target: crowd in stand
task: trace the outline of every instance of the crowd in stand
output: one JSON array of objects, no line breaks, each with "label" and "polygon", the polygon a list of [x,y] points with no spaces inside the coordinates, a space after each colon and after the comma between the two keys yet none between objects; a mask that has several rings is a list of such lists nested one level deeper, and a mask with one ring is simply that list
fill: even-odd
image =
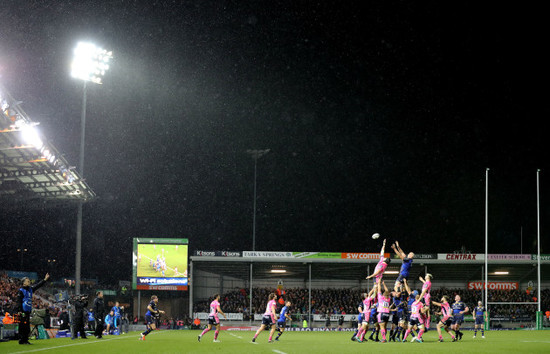
[{"label": "crowd in stand", "polygon": [[[360,301],[360,294],[359,290],[341,289],[312,289],[311,296],[311,310],[313,314],[356,314],[358,305]],[[515,317],[528,316],[533,319],[537,308],[536,303],[536,291],[528,292],[524,290],[488,290],[488,302],[532,302],[533,305],[516,304],[512,305],[490,305],[491,316],[497,315]],[[242,313],[248,316],[250,303],[248,295],[250,289],[236,289],[222,294],[220,302],[224,313]],[[454,289],[440,288],[431,290],[432,299],[438,300],[444,295],[448,295],[454,302],[454,296],[458,294],[471,310],[477,305],[477,301],[484,301],[481,290]],[[289,288],[279,292],[284,299],[292,301],[293,315],[307,314],[309,309],[309,298],[308,289],[300,288]],[[265,309],[268,294],[278,290],[271,288],[253,288],[252,304],[256,314],[261,314]],[[213,300],[212,299],[196,302],[194,306],[194,312],[209,312],[209,303]],[[550,289],[544,289],[541,295],[543,300],[542,307],[543,312],[550,309]]]}]

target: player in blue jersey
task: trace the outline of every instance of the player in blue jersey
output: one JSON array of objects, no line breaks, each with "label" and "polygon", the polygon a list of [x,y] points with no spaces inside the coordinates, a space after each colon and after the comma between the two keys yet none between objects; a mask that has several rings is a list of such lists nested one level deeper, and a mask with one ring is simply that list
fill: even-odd
[{"label": "player in blue jersey", "polygon": [[462,339],[463,334],[460,330],[460,326],[464,321],[464,314],[470,311],[464,302],[461,301],[461,297],[457,294],[455,297],[455,302],[452,304],[453,316],[451,327],[451,329],[455,331],[456,337],[459,341]]},{"label": "player in blue jersey", "polygon": [[393,292],[392,319],[392,330],[389,341],[396,341],[396,337],[399,338],[401,333],[404,328],[405,318],[405,309],[407,305],[406,291],[401,292]]},{"label": "player in blue jersey", "polygon": [[[416,290],[411,291],[411,290],[406,279],[404,279],[403,282],[405,289],[405,291],[408,296],[404,301],[406,304],[404,317],[404,321],[402,330],[401,334],[402,336],[401,341],[404,338],[406,330],[405,324],[407,324],[410,322],[410,318],[412,309],[412,305],[415,301],[416,296],[420,293]],[[412,333],[415,338],[417,334],[413,327],[411,331]]]},{"label": "player in blue jersey", "polygon": [[145,340],[145,336],[151,332],[156,329],[156,319],[162,314],[166,312],[158,309],[158,303],[159,299],[156,295],[152,295],[150,303],[147,307],[147,311],[145,315],[146,324],[147,328],[145,332],[141,333],[140,340]]},{"label": "player in blue jersey", "polygon": [[482,301],[478,301],[478,306],[474,308],[473,314],[473,318],[475,322],[474,330],[474,334],[473,338],[476,338],[477,333],[479,328],[481,330],[482,338],[486,338],[484,336],[484,324],[487,320],[487,312],[485,308],[482,304]]},{"label": "player in blue jersey", "polygon": [[277,321],[277,329],[278,334],[275,339],[277,342],[283,333],[285,331],[286,325],[286,320],[291,321],[291,319],[289,311],[291,305],[291,301],[287,301],[284,306],[281,310],[279,315],[279,319]]},{"label": "player in blue jersey", "polygon": [[409,252],[407,256],[400,247],[397,241],[390,247],[393,249],[397,256],[401,258],[402,263],[399,275],[395,282],[394,291],[398,292],[403,285],[403,280],[408,279],[414,256],[414,252]]}]

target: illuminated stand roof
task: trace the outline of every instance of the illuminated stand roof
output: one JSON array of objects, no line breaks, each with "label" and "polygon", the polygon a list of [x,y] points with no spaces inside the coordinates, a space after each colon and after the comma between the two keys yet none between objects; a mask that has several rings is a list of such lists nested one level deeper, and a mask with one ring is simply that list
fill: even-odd
[{"label": "illuminated stand roof", "polygon": [[42,136],[36,128],[38,123],[32,121],[18,103],[0,83],[0,204],[0,208],[25,206],[40,207],[53,202],[80,201],[88,201],[95,198],[95,194],[74,168],[70,166],[60,152]]}]

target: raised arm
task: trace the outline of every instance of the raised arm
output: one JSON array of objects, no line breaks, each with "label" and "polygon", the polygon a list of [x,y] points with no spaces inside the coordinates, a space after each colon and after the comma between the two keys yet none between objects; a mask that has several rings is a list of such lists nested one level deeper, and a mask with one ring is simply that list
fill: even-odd
[{"label": "raised arm", "polygon": [[403,261],[404,257],[405,259],[404,254],[403,254],[398,250],[395,244],[392,244],[391,247],[394,251],[397,256],[399,256]]},{"label": "raised arm", "polygon": [[386,238],[385,240],[384,238],[382,247],[381,249],[380,256],[383,257],[385,252]]}]

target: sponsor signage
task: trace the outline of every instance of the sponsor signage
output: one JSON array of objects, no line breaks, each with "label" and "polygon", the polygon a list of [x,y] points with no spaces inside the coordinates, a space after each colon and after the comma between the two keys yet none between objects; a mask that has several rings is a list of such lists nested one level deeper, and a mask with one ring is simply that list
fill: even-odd
[{"label": "sponsor signage", "polygon": [[137,280],[136,289],[139,290],[188,290],[188,278],[171,278],[149,277],[138,277]]},{"label": "sponsor signage", "polygon": [[243,251],[243,257],[258,258],[294,258],[293,253],[294,252],[280,252],[248,251]]},{"label": "sponsor signage", "polygon": [[[227,319],[228,320],[238,320],[242,321],[243,319],[243,313],[226,313]],[[209,313],[205,312],[199,312],[195,313],[195,315],[196,319],[197,317],[201,320],[207,320],[209,316]],[[220,320],[223,319],[220,315]]]},{"label": "sponsor signage", "polygon": [[213,251],[195,250],[194,252],[194,256],[215,257],[241,257],[241,252],[239,251]]},{"label": "sponsor signage", "polygon": [[341,257],[341,253],[327,252],[291,252],[293,253],[293,257],[298,258],[316,258],[329,259],[331,258],[336,259],[340,259]]},{"label": "sponsor signage", "polygon": [[[371,260],[379,260],[380,258],[380,253],[341,253],[341,258],[344,259],[352,259]],[[385,252],[384,257],[389,258],[390,254]]]},{"label": "sponsor signage", "polygon": [[[488,282],[488,284],[487,288],[490,290],[518,290],[519,288],[519,282],[512,282],[514,281],[509,282],[503,281],[496,281],[492,282]],[[485,282],[483,281],[477,281],[475,282],[468,282],[468,289],[471,290],[483,290]]]},{"label": "sponsor signage", "polygon": [[488,254],[488,260],[531,260],[531,255],[529,254]]},{"label": "sponsor signage", "polygon": [[[438,255],[436,254],[415,254],[414,257],[415,260],[421,259],[419,260],[432,259],[438,259]],[[400,259],[400,257],[398,255],[394,254],[393,257],[395,259]],[[408,254],[409,253],[405,254],[408,255]]]},{"label": "sponsor signage", "polygon": [[[550,260],[550,254],[541,254],[540,256],[541,261],[546,261]],[[538,260],[538,256],[537,254],[533,254],[531,258],[533,260]]]},{"label": "sponsor signage", "polygon": [[480,261],[484,260],[484,254],[464,253],[450,253],[446,254],[438,254],[438,260],[457,261]]}]

